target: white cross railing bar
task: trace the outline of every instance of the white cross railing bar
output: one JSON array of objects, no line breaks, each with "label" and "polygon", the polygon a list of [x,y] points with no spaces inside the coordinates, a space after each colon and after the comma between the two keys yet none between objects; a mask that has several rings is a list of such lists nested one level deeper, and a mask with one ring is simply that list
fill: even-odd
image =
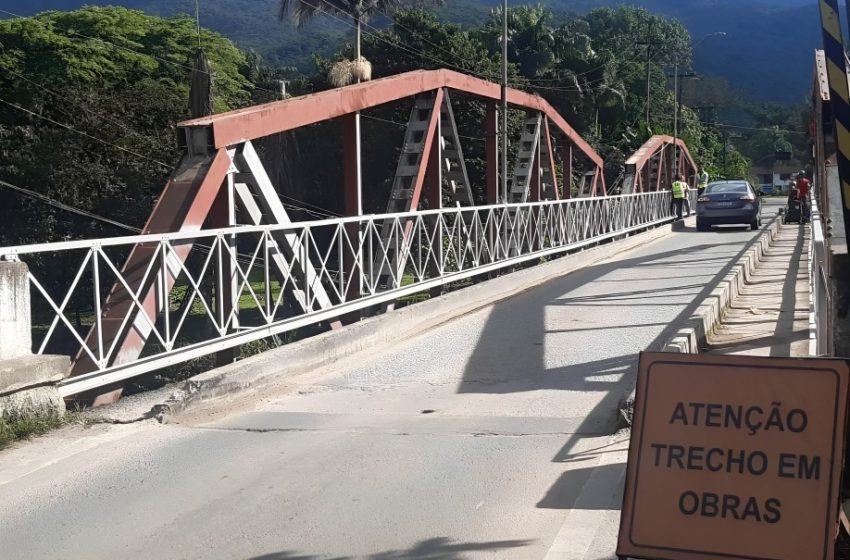
[{"label": "white cross railing bar", "polygon": [[823,216],[818,206],[816,189],[811,195],[811,215],[810,226],[811,236],[809,248],[810,319],[810,346],[809,351],[811,356],[824,356],[829,355],[832,345],[830,339],[832,332],[830,326],[832,299],[829,276],[826,271],[828,258]]},{"label": "white cross railing bar", "polygon": [[369,214],[360,216],[332,218],[328,219],[296,222],[290,225],[244,225],[183,232],[148,234],[68,241],[0,247],[0,259],[11,257],[20,254],[29,254],[87,248],[98,246],[104,247],[133,244],[152,243],[163,241],[187,241],[243,233],[282,232],[296,232],[306,228],[327,225],[331,223],[350,224],[368,221],[380,221],[393,218],[408,219],[418,216],[424,217],[459,212],[468,213],[495,210],[551,206],[602,201],[646,199],[652,195],[666,197],[669,203],[669,191],[638,193],[607,197],[579,198],[565,200],[532,202],[517,204],[503,204],[444,208],[431,210],[423,210],[386,214]]},{"label": "white cross railing bar", "polygon": [[[357,311],[488,272],[580,248],[671,221],[669,191],[616,196],[475,207],[453,207],[436,210],[329,219],[280,225],[242,226],[182,233],[132,236],[0,248],[0,258],[26,261],[39,254],[42,265],[49,254],[62,255],[63,262],[79,256],[79,269],[67,269],[70,285],[56,297],[48,290],[52,284],[36,277],[51,274],[49,268],[30,267],[34,307],[40,303],[49,327],[37,351],[48,352],[53,341],[92,358],[93,370],[62,381],[59,392],[68,396],[121,381],[171,365]],[[66,315],[71,301],[88,301],[95,293],[93,327],[98,335],[103,332],[100,298],[114,282],[103,275],[116,278],[131,297],[122,325],[130,329],[130,314],[144,313],[152,332],[147,354],[126,363],[118,363],[116,341],[104,341],[97,335],[90,348]],[[184,287],[187,299],[182,309],[172,310],[169,294],[164,293],[153,315],[148,315],[138,298],[139,286],[131,286],[107,251],[126,251],[142,243],[153,249],[143,280]],[[212,311],[220,308],[215,290],[222,290],[221,266],[209,266],[213,258],[229,263],[237,278],[228,305],[239,317],[238,325]],[[169,257],[177,247],[191,246],[198,265],[168,266]],[[300,251],[287,257],[278,251],[276,238],[296,235]],[[289,273],[277,280],[269,254],[277,251]],[[311,281],[297,284],[298,262],[310,261]],[[316,291],[320,286],[330,299],[330,306],[315,306]],[[392,224],[395,241],[390,243],[381,236],[388,219]],[[283,305],[297,300],[290,290],[303,289],[302,307]],[[351,293],[356,277],[362,277],[362,291]],[[241,253],[251,256],[245,263],[237,260]],[[100,262],[108,264],[102,272],[95,265]],[[202,308],[187,320],[191,308]]]}]

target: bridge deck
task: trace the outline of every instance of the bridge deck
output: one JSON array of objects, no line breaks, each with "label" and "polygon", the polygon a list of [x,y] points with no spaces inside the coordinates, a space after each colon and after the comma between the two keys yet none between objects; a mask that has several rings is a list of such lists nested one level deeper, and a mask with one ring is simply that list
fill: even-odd
[{"label": "bridge deck", "polygon": [[[182,426],[149,424],[113,427],[81,443],[59,434],[0,456],[0,503],[4,556],[34,559],[55,557],[128,558],[282,559],[287,558],[544,558],[549,550],[569,546],[559,558],[611,558],[624,459],[622,437],[612,436],[618,403],[632,388],[636,353],[673,333],[676,320],[689,315],[756,235],[741,229],[699,233],[690,228],[421,334],[416,338],[325,371],[246,411],[221,410],[221,416]],[[50,462],[43,459],[44,449],[52,449]]]}]

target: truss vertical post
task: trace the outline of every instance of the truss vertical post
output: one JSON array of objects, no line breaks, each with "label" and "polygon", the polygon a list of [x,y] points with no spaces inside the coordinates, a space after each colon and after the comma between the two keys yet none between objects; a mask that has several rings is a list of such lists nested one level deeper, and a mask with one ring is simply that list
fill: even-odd
[{"label": "truss vertical post", "polygon": [[[236,269],[236,260],[232,258],[225,258],[220,260],[220,266],[216,270],[217,278],[213,289],[215,296],[215,307],[221,311],[221,326],[228,331],[238,330],[238,304],[236,297],[238,290],[238,277]],[[234,174],[235,170],[231,168],[227,175],[225,187],[220,190],[211,210],[209,220],[210,226],[214,228],[222,228],[236,225],[234,189]],[[216,368],[235,361],[235,347],[216,352],[215,360]],[[224,241],[228,246],[232,254],[236,255],[236,241],[233,235],[226,237]],[[203,278],[198,278],[199,284],[203,283]]]},{"label": "truss vertical post", "polygon": [[442,140],[438,137],[431,150],[428,159],[426,177],[426,196],[428,209],[439,209],[443,207],[442,186],[443,182],[442,163]]},{"label": "truss vertical post", "polygon": [[535,147],[535,149],[531,165],[531,174],[529,184],[529,191],[528,200],[532,202],[539,202],[542,198],[542,180],[541,147],[542,141],[539,141]]},{"label": "truss vertical post", "polygon": [[499,165],[498,112],[494,101],[488,101],[485,118],[485,150],[486,168],[485,172],[486,176],[486,200],[487,204],[497,204],[499,200]]},{"label": "truss vertical post", "polygon": [[[433,144],[428,155],[426,178],[426,196],[429,209],[439,209],[443,207],[443,169],[444,161],[443,152],[444,144],[442,123],[438,122]],[[441,276],[441,265],[443,261],[442,248],[442,241],[437,234],[439,227],[440,215],[434,215],[428,218],[428,227],[434,232],[434,241],[429,244],[432,250],[426,253],[428,262],[427,271],[429,277],[434,278]],[[430,290],[431,297],[442,295],[444,289],[440,286]],[[435,107],[434,112],[440,109]]]},{"label": "truss vertical post", "polygon": [[562,182],[563,186],[563,199],[570,199],[572,196],[572,186],[573,164],[573,146],[571,142],[567,141],[564,147],[563,162],[563,178]]},{"label": "truss vertical post", "polygon": [[591,197],[595,197],[597,192],[597,187],[598,187],[600,171],[598,167],[596,169],[593,176],[591,191]]},{"label": "truss vertical post", "polygon": [[656,181],[655,190],[660,192],[662,183],[662,179],[667,173],[667,167],[669,158],[666,157],[666,147],[663,147],[658,156],[658,166],[656,176]]},{"label": "truss vertical post", "polygon": [[[362,193],[362,159],[360,137],[360,112],[347,115],[342,118],[344,154],[343,158],[344,176],[344,215],[349,216],[363,216]],[[349,278],[346,300],[350,301],[360,297],[363,289],[363,254],[356,255],[346,249],[343,260],[340,273],[348,282]],[[345,225],[347,236],[356,253],[358,247],[362,247],[363,233],[359,223],[351,223]],[[346,316],[346,322],[358,321],[361,313],[358,311]]]},{"label": "truss vertical post", "polygon": [[545,141],[543,145],[546,154],[545,163],[548,171],[545,179],[549,181],[549,188],[551,188],[551,199],[559,200],[560,196],[555,163],[555,154],[553,148],[553,144],[549,126],[549,121],[548,117],[544,117],[544,127]]}]

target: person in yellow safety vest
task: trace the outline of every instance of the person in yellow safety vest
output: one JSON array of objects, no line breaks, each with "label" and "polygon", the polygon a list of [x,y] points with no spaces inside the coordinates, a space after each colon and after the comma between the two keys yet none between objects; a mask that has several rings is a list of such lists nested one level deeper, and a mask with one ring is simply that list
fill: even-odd
[{"label": "person in yellow safety vest", "polygon": [[672,196],[677,220],[681,220],[683,216],[683,207],[689,188],[682,175],[678,174],[672,185]]},{"label": "person in yellow safety vest", "polygon": [[697,191],[699,197],[703,193],[708,184],[710,179],[707,171],[703,168],[698,177]]}]

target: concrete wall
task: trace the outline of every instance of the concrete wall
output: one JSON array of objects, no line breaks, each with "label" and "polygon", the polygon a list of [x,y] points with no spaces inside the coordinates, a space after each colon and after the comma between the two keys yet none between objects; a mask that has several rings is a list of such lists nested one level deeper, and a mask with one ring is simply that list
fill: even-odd
[{"label": "concrete wall", "polygon": [[62,415],[65,411],[64,403],[55,385],[63,379],[69,370],[70,360],[65,356],[32,355],[30,296],[28,269],[24,263],[0,261],[0,419],[11,421],[25,418],[49,415]]},{"label": "concrete wall", "polygon": [[3,360],[29,354],[31,350],[30,307],[30,299],[28,273],[26,265],[20,262],[5,262],[0,262],[0,360]]}]

